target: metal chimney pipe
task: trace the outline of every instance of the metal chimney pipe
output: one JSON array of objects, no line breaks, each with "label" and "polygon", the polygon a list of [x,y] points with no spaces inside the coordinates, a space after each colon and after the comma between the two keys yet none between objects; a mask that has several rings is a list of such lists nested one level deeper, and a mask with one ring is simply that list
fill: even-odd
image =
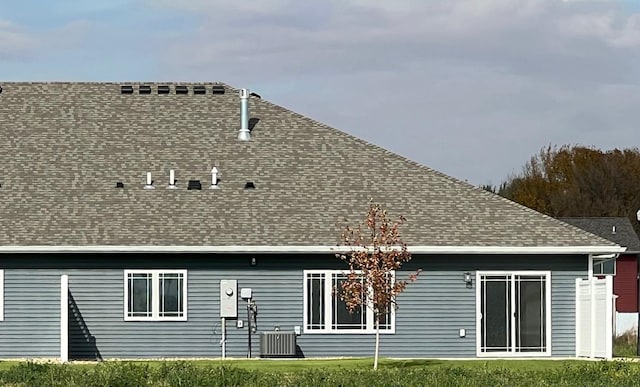
[{"label": "metal chimney pipe", "polygon": [[210,188],[213,189],[218,189],[218,170],[214,165],[211,171],[211,184]]},{"label": "metal chimney pipe", "polygon": [[147,172],[146,179],[146,184],[144,188],[147,189],[154,189],[153,182],[151,174],[151,172]]},{"label": "metal chimney pipe", "polygon": [[175,176],[175,172],[172,168],[170,171],[169,183],[168,187],[169,189],[173,189],[177,188],[175,184],[176,183]]},{"label": "metal chimney pipe", "polygon": [[241,89],[239,95],[240,93],[240,104],[241,122],[241,126],[238,135],[238,139],[242,141],[246,141],[250,140],[249,121],[249,110],[248,103],[250,94],[248,89]]}]

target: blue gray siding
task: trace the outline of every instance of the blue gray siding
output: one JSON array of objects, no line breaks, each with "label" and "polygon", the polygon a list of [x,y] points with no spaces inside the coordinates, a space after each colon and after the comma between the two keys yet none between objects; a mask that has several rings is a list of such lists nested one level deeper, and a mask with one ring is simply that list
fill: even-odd
[{"label": "blue gray siding", "polygon": [[0,322],[0,358],[12,358],[39,357],[45,358],[58,357],[60,353],[60,273],[56,274],[57,270],[31,269],[4,269],[4,321]]},{"label": "blue gray siding", "polygon": [[[59,355],[59,283],[61,274],[69,274],[69,287],[73,302],[70,311],[70,356],[79,358],[220,357],[221,320],[219,316],[219,280],[237,279],[239,288],[252,287],[258,307],[258,331],[279,329],[289,331],[303,323],[303,269],[341,269],[341,262],[332,256],[257,256],[257,266],[249,266],[250,255],[188,255],[160,255],[96,256],[76,255],[57,257],[31,255],[7,256],[3,261],[5,273],[5,321],[0,322],[3,333],[0,337],[0,358],[19,357],[53,357]],[[463,273],[479,270],[552,270],[552,352],[554,356],[571,356],[575,355],[574,318],[575,278],[586,276],[587,260],[584,256],[417,256],[396,276],[400,279],[419,267],[424,270],[416,283],[411,283],[399,299],[400,308],[396,315],[396,334],[383,334],[381,342],[381,356],[400,357],[474,357],[476,353],[475,285],[470,289],[463,283]],[[123,319],[123,270],[135,268],[158,269],[180,268],[188,270],[188,322],[128,322]],[[375,342],[372,335],[344,334],[303,334],[297,338],[300,354],[306,357],[329,356],[370,356]],[[235,320],[227,321],[227,356],[246,357],[247,329],[237,329]],[[246,306],[239,300],[239,318],[246,321]],[[254,356],[259,353],[259,336],[253,338]],[[459,328],[466,328],[466,338],[458,337]]]}]

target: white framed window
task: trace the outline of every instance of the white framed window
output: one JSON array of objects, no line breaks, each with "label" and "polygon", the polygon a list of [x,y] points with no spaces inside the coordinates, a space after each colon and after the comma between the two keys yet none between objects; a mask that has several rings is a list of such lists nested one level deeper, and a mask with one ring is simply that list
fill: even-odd
[{"label": "white framed window", "polygon": [[[343,282],[347,280],[349,272],[340,270],[304,270],[304,286],[303,291],[304,313],[303,323],[305,333],[358,333],[375,333],[374,311],[371,304],[363,309],[359,308],[350,314],[345,302],[341,300],[338,292]],[[390,305],[389,312],[380,320],[380,333],[395,333],[395,308]],[[395,276],[392,272],[392,281]]]},{"label": "white framed window", "polygon": [[124,321],[187,321],[187,270],[124,270]]},{"label": "white framed window", "polygon": [[479,357],[485,356],[498,357],[537,356],[551,356],[551,271],[484,271],[476,273],[476,325],[477,353]]},{"label": "white framed window", "polygon": [[616,276],[616,261],[615,257],[610,259],[599,260],[593,259],[593,275],[604,276]]}]

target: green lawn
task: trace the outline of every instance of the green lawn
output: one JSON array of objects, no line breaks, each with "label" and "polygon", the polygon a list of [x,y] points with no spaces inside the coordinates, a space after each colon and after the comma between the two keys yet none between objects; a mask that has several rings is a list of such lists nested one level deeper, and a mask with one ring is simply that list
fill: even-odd
[{"label": "green lawn", "polygon": [[[453,367],[478,368],[486,367],[531,370],[555,368],[560,368],[569,364],[578,364],[586,362],[581,360],[460,360],[412,359],[403,360],[389,359],[381,359],[378,367],[382,369],[395,368],[426,368]],[[255,369],[289,371],[314,368],[343,369],[352,369],[373,368],[373,358],[349,358],[347,359],[325,359],[271,360],[266,359],[254,360],[242,359],[227,361],[196,361],[195,364],[202,365],[218,365],[222,363],[246,369]]]},{"label": "green lawn", "polygon": [[[379,364],[379,369],[404,369],[452,367],[502,369],[523,370],[557,369],[569,365],[577,365],[589,362],[585,360],[520,360],[516,359],[494,360],[448,360],[426,359],[388,359],[382,358]],[[268,370],[289,372],[308,369],[360,369],[373,368],[373,358],[345,358],[343,359],[297,359],[293,360],[283,359],[244,359],[222,360],[194,360],[188,362],[194,365],[203,367],[225,365],[251,370]],[[160,366],[165,361],[130,361],[126,363],[141,364],[146,364],[153,367]],[[0,361],[0,370],[4,370],[21,363],[20,361]],[[75,363],[71,362],[72,367],[90,367],[98,363],[87,362]],[[640,363],[636,366],[640,367]]]}]

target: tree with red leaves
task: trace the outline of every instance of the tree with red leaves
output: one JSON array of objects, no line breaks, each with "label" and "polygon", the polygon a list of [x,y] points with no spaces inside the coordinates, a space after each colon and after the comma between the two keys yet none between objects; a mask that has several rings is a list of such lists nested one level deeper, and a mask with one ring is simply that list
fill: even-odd
[{"label": "tree with red leaves", "polygon": [[[396,280],[394,276],[396,270],[400,269],[403,264],[411,260],[411,254],[408,250],[407,245],[400,236],[399,227],[407,220],[401,216],[394,223],[387,218],[387,211],[379,204],[370,203],[366,220],[354,228],[345,223],[341,238],[341,244],[349,248],[347,252],[335,255],[349,265],[349,271],[346,280],[342,282],[338,289],[334,289],[345,303],[350,313],[367,308],[373,310],[375,330],[375,343],[374,370],[378,367],[380,332],[380,322],[391,312],[392,308],[397,309],[397,296],[405,290],[408,282],[404,280]],[[412,282],[416,280],[421,269],[408,276],[408,281]]]}]

